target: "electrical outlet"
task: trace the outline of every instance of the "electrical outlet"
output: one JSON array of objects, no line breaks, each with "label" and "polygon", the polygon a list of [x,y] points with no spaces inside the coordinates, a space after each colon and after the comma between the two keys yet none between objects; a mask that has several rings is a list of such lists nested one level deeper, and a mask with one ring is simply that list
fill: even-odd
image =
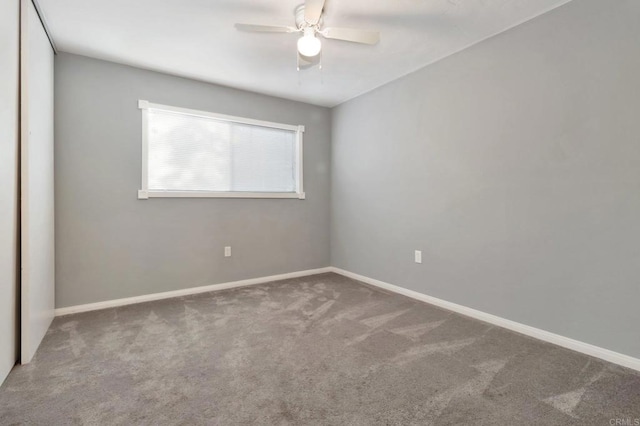
[{"label": "electrical outlet", "polygon": [[415,250],[414,255],[415,264],[416,263],[421,264],[422,262],[422,252],[419,250]]},{"label": "electrical outlet", "polygon": [[224,249],[224,256],[227,257],[231,257],[231,247],[229,246],[225,246]]}]

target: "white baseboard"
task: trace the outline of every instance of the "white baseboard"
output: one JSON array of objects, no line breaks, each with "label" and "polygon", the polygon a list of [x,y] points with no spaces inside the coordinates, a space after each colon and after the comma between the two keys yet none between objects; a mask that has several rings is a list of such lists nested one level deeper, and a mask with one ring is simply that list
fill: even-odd
[{"label": "white baseboard", "polygon": [[357,274],[335,267],[330,267],[329,270],[339,274],[374,286],[379,288],[403,295],[473,318],[528,336],[588,355],[635,370],[640,371],[640,359],[589,344],[546,331],[503,318],[427,295],[378,280]]},{"label": "white baseboard", "polygon": [[55,316],[61,316],[66,315],[134,304],[184,296],[227,289],[260,284],[274,281],[301,277],[324,273],[333,271],[330,267],[308,270],[243,280],[177,290],[112,300],[73,306],[60,308],[55,309]]}]

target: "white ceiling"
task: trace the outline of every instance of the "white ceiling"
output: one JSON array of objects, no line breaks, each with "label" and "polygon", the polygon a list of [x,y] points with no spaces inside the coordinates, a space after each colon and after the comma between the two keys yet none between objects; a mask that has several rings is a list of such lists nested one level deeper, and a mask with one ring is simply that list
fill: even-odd
[{"label": "white ceiling", "polygon": [[293,11],[304,0],[38,0],[55,42],[60,50],[271,95],[326,106],[336,105],[557,7],[570,0],[326,0],[324,26],[347,27],[380,30],[381,42],[375,46],[366,46],[332,40],[323,40],[323,68],[296,72],[296,34],[239,32],[233,27],[236,22],[295,26]]}]

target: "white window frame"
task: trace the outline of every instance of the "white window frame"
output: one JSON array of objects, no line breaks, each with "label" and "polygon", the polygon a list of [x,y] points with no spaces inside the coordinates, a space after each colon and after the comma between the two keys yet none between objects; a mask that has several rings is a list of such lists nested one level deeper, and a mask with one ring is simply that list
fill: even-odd
[{"label": "white window frame", "polygon": [[[153,103],[143,100],[138,100],[138,108],[142,110],[142,181],[141,188],[138,192],[138,199],[159,198],[262,198],[305,199],[305,194],[303,190],[303,134],[306,128],[302,125],[291,125],[251,119],[184,108]],[[148,189],[148,109],[155,109],[202,117],[213,118],[218,120],[292,131],[296,132],[296,147],[297,161],[296,180],[296,192],[252,192],[230,191],[186,191],[152,190]]]}]

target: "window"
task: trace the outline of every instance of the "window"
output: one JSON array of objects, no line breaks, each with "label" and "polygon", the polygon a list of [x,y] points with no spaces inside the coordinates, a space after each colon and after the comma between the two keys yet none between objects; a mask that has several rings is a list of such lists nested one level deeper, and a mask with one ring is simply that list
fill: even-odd
[{"label": "window", "polygon": [[260,121],[150,103],[140,100],[139,107],[142,111],[142,187],[138,194],[139,199],[154,197],[224,197],[247,198],[304,198],[302,172],[302,134],[305,127]]}]

